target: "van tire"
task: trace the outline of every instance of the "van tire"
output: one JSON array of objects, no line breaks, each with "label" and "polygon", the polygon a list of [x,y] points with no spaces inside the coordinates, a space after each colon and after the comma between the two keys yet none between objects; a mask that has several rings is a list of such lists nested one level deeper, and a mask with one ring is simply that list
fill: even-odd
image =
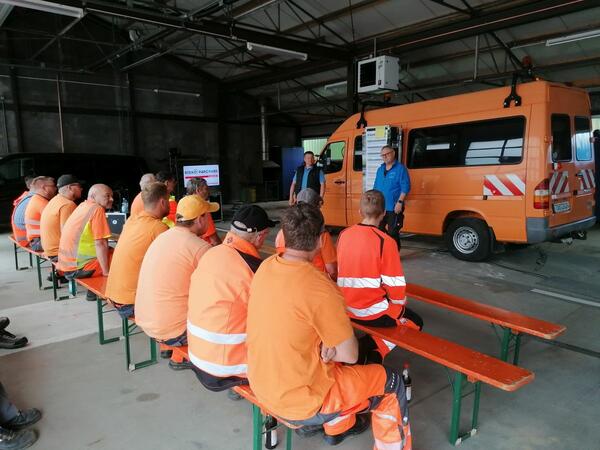
[{"label": "van tire", "polygon": [[491,254],[491,238],[490,231],[487,225],[483,220],[472,218],[459,218],[452,221],[449,225],[444,235],[447,247],[455,258],[462,260],[474,262],[483,261],[489,258]]}]

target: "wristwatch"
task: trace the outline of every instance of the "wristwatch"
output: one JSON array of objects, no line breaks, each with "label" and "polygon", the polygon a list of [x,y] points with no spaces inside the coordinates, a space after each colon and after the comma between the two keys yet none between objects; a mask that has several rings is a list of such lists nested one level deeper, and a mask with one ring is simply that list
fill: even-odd
[{"label": "wristwatch", "polygon": [[396,202],[399,203],[404,203],[404,201],[400,199]]}]

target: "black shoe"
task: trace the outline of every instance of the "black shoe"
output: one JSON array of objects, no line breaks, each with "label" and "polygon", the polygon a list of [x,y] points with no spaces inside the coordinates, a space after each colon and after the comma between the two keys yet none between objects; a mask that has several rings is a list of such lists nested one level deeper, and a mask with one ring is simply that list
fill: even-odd
[{"label": "black shoe", "polygon": [[356,414],[356,422],[354,426],[345,432],[341,434],[332,436],[324,434],[324,439],[326,443],[333,446],[341,443],[348,437],[353,435],[357,435],[362,433],[368,429],[370,425],[370,414]]},{"label": "black shoe", "polygon": [[160,353],[160,357],[164,359],[167,359],[171,358],[172,354],[172,350],[162,350]]},{"label": "black shoe", "polygon": [[0,331],[5,330],[3,329],[7,328],[10,323],[10,321],[8,317],[0,317]]},{"label": "black shoe", "polygon": [[323,426],[321,425],[306,425],[299,428],[298,428],[294,430],[295,434],[301,438],[306,438],[314,436],[322,432],[323,430]]},{"label": "black shoe", "polygon": [[169,362],[169,367],[173,370],[179,371],[180,370],[192,369],[193,368],[193,364],[189,361],[184,361],[179,363],[171,360]]},{"label": "black shoe", "polygon": [[33,408],[22,411],[20,411],[19,414],[9,421],[1,425],[2,427],[13,431],[17,431],[27,427],[37,422],[41,419],[42,415],[40,411],[36,408]]},{"label": "black shoe", "polygon": [[97,295],[89,291],[88,292],[86,295],[86,300],[91,302],[95,302],[97,299]]},{"label": "black shoe", "polygon": [[19,450],[27,448],[34,444],[38,438],[36,433],[31,430],[15,431],[0,429],[0,450]]},{"label": "black shoe", "polygon": [[236,401],[242,400],[243,398],[242,396],[232,389],[230,387],[227,392],[227,396],[229,400]]},{"label": "black shoe", "polygon": [[18,338],[14,335],[5,330],[0,330],[0,348],[9,349],[16,349],[21,348],[27,345],[28,341],[27,337],[22,337]]}]

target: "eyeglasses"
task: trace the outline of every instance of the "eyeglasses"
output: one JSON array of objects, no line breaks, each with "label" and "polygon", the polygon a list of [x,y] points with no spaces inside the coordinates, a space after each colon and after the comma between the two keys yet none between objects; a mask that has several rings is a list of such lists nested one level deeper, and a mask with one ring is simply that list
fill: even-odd
[{"label": "eyeglasses", "polygon": [[383,153],[380,155],[382,158],[387,156],[390,155],[394,154],[394,152],[385,152],[387,153]]}]

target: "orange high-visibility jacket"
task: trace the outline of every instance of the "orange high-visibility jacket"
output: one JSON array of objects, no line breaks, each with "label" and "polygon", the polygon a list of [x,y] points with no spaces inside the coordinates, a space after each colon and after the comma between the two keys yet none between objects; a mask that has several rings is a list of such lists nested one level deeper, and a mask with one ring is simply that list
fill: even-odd
[{"label": "orange high-visibility jacket", "polygon": [[[26,191],[13,201],[13,211],[11,215],[11,225],[14,237],[18,244],[23,247],[27,247],[29,243],[27,239],[25,227],[20,225],[16,223],[15,216],[17,211],[19,207],[26,208],[27,203],[30,201],[33,195],[28,192],[30,191]],[[25,212],[23,210],[22,214],[23,220]],[[26,201],[24,205],[21,204]]]},{"label": "orange high-visibility jacket", "polygon": [[40,227],[41,215],[49,200],[39,194],[35,194],[29,202],[25,211],[25,222],[27,239],[30,243],[32,239],[40,237]]},{"label": "orange high-visibility jacket", "polygon": [[396,319],[401,314],[406,303],[405,293],[406,283],[400,258],[396,243],[393,239],[376,227],[362,224],[357,224],[343,231],[338,240],[338,277],[337,282],[345,298],[348,313],[351,318],[363,320],[372,320],[386,314]]},{"label": "orange high-visibility jacket", "polygon": [[200,261],[192,276],[190,290],[187,331],[188,337],[188,351],[191,362],[202,371],[218,377],[227,377],[231,376],[246,377],[247,367],[246,332],[247,308],[250,286],[254,273],[260,263],[258,251],[252,244],[229,232],[223,243],[207,251]]}]

